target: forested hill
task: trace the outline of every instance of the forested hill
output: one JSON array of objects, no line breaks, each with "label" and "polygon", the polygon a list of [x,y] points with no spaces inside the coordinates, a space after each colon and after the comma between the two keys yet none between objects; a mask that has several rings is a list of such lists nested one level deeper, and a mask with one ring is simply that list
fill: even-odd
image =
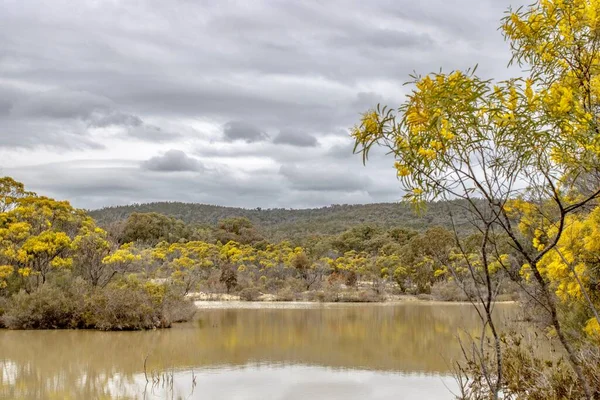
[{"label": "forested hill", "polygon": [[188,223],[207,225],[213,225],[222,219],[230,217],[245,217],[251,220],[255,226],[271,237],[281,238],[314,234],[337,234],[353,226],[361,224],[371,224],[383,227],[400,227],[423,230],[433,226],[442,226],[451,229],[452,225],[448,210],[452,212],[457,229],[463,232],[471,230],[465,209],[466,203],[458,201],[428,203],[424,212],[418,215],[410,205],[399,203],[384,203],[357,205],[334,205],[326,207],[310,209],[249,209],[200,204],[173,202],[162,202],[111,207],[90,211],[91,215],[102,225],[125,219],[134,212],[142,213],[155,212],[174,217]]}]

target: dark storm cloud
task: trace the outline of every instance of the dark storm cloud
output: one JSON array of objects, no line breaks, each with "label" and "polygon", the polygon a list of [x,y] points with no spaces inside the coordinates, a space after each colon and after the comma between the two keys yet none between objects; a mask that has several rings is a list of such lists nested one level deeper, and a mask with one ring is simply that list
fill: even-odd
[{"label": "dark storm cloud", "polygon": [[[392,200],[400,198],[391,159],[375,153],[366,168],[353,153],[347,130],[359,120],[360,114],[379,103],[397,107],[411,88],[402,86],[409,74],[478,66],[482,76],[504,78],[514,73],[504,68],[511,54],[496,28],[507,5],[520,6],[525,0],[402,1],[398,0],[341,0],[296,2],[261,0],[246,3],[142,0],[137,2],[10,0],[0,8],[0,150],[23,166],[13,169],[24,181],[63,198],[73,198],[82,206],[165,199],[207,202],[234,205],[291,207]],[[27,168],[33,161],[19,149],[35,150],[64,149],[63,163]],[[68,159],[100,156],[104,159],[130,157],[131,165],[113,164],[100,168],[83,168]],[[162,153],[168,148],[183,148],[188,154]],[[201,157],[204,169],[195,169],[193,156]],[[158,174],[170,168],[190,173]]]},{"label": "dark storm cloud", "polygon": [[273,139],[273,143],[278,144],[286,144],[294,146],[305,147],[315,147],[318,143],[316,138],[310,134],[299,130],[291,129],[285,129],[280,131],[278,135]]},{"label": "dark storm cloud", "polygon": [[202,163],[196,159],[188,156],[186,153],[180,150],[171,149],[160,156],[153,157],[145,161],[141,164],[142,168],[152,171],[167,172],[196,171],[201,171],[203,167]]},{"label": "dark storm cloud", "polygon": [[242,140],[248,142],[248,143],[253,142],[263,141],[268,139],[268,135],[257,127],[251,124],[245,122],[239,121],[231,121],[226,123],[223,127],[223,134],[226,141],[231,141]]}]

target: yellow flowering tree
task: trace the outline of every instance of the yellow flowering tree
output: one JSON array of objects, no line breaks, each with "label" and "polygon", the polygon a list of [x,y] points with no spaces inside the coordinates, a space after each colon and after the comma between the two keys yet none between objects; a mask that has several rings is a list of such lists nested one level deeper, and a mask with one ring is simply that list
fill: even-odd
[{"label": "yellow flowering tree", "polygon": [[82,228],[92,226],[93,222],[83,211],[75,209],[67,202],[36,195],[35,193],[26,191],[21,183],[5,177],[0,179],[0,262],[4,267],[4,287],[6,282],[6,278],[15,273],[27,280],[33,279],[33,283],[44,283],[50,270],[72,267],[71,247],[73,238]]},{"label": "yellow flowering tree", "polygon": [[154,257],[164,261],[163,268],[171,279],[183,289],[184,295],[195,289],[196,289],[201,280],[206,278],[210,270],[218,263],[219,253],[217,246],[207,243],[199,241],[193,241],[184,243],[177,243],[169,245],[159,246],[154,250]]},{"label": "yellow flowering tree", "polygon": [[[512,246],[526,262],[540,294],[538,300],[569,357],[571,364],[587,399],[593,396],[589,380],[584,374],[571,337],[564,332],[550,275],[543,273],[544,257],[554,251],[562,236],[569,216],[600,196],[600,129],[598,112],[600,108],[600,3],[596,0],[540,0],[527,7],[511,10],[502,21],[502,29],[512,51],[512,62],[524,68],[524,76],[499,82],[477,76],[476,69],[412,77],[413,89],[405,102],[397,109],[380,106],[366,112],[352,133],[356,143],[355,151],[362,152],[365,161],[374,143],[387,147],[395,157],[395,166],[407,200],[419,206],[427,200],[458,198],[466,200],[482,237],[479,255],[489,288],[484,304],[488,312],[493,302],[489,255],[497,252],[493,238],[498,230],[508,237]],[[522,233],[509,213],[510,201],[519,196],[531,209],[525,211],[532,223],[535,241]],[[496,334],[496,379],[489,384],[491,392],[497,399],[502,380],[502,362]],[[492,313],[486,312],[485,324],[493,327]]]},{"label": "yellow flowering tree", "polygon": [[[558,298],[569,308],[582,310],[585,321],[583,329],[591,338],[600,339],[600,316],[598,310],[600,306],[600,263],[600,207],[596,207],[588,216],[570,215],[565,222],[565,229],[553,251],[549,252],[540,260],[539,267],[542,274],[547,277]],[[527,278],[531,279],[531,269],[527,264],[522,271]]]},{"label": "yellow flowering tree", "polygon": [[28,196],[34,195],[32,194],[34,193],[26,191],[24,185],[20,183],[9,177],[0,177],[0,213],[5,213],[17,206],[18,199]]},{"label": "yellow flowering tree", "polygon": [[74,266],[75,273],[81,276],[93,285],[102,287],[106,286],[115,274],[114,270],[104,260],[111,252],[113,245],[108,238],[107,232],[100,228],[96,227],[84,227],[74,239],[72,243]]},{"label": "yellow flowering tree", "polygon": [[120,247],[113,251],[102,259],[102,264],[108,268],[110,278],[105,279],[106,284],[115,274],[126,274],[129,270],[133,263],[142,260],[142,251],[135,247],[133,243],[127,243],[120,246]]}]

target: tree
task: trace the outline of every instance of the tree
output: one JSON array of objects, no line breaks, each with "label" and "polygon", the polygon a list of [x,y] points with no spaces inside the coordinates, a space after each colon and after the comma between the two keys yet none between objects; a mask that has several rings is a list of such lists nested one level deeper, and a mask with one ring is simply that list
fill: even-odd
[{"label": "tree", "polygon": [[[357,151],[362,152],[365,162],[374,143],[386,146],[395,157],[397,172],[407,200],[420,207],[426,200],[459,198],[467,201],[473,223],[482,236],[478,252],[487,292],[481,300],[485,310],[484,325],[491,328],[495,341],[495,378],[489,381],[489,390],[496,399],[503,383],[502,356],[497,332],[491,314],[495,286],[491,278],[490,264],[498,262],[508,271],[512,266],[502,263],[495,238],[501,232],[530,271],[538,294],[530,293],[540,305],[564,348],[586,398],[591,399],[594,391],[576,352],[576,339],[565,332],[550,276],[543,273],[542,259],[559,244],[570,216],[596,200],[600,194],[600,119],[600,5],[597,1],[577,0],[541,0],[528,7],[510,11],[503,20],[502,29],[513,53],[512,62],[526,69],[527,77],[498,82],[478,77],[475,69],[412,77],[415,88],[408,96],[407,101],[396,110],[380,106],[364,114],[360,125],[353,130]],[[543,247],[515,227],[515,220],[510,214],[511,202],[519,197],[537,222],[538,236],[546,239]]]},{"label": "tree", "polygon": [[421,234],[411,236],[407,243],[402,249],[401,257],[403,266],[406,266],[406,275],[411,285],[416,285],[417,293],[429,293],[431,286],[435,280],[435,271],[438,270],[448,263],[448,257],[455,243],[454,235],[449,231],[444,228],[438,227],[433,227]]},{"label": "tree", "polygon": [[235,267],[230,264],[226,263],[221,266],[221,274],[219,280],[222,284],[226,285],[225,286],[228,294],[229,294],[231,290],[237,285],[237,275]]},{"label": "tree", "polygon": [[110,253],[114,245],[109,241],[107,232],[99,228],[85,229],[77,236],[73,239],[72,248],[74,253],[73,258],[74,272],[79,275],[94,286],[98,286],[105,287],[110,281],[115,273],[110,264],[104,262],[104,260]]},{"label": "tree", "polygon": [[163,268],[174,282],[183,289],[183,294],[188,294],[191,290],[196,289],[201,280],[208,277],[208,272],[218,261],[218,250],[215,245],[197,241],[193,241],[185,243],[177,243],[169,245],[165,243],[156,247],[153,252],[154,258],[164,261]]},{"label": "tree", "polygon": [[219,221],[217,227],[215,234],[217,240],[224,244],[230,241],[233,241],[244,244],[252,244],[260,241],[264,238],[257,232],[252,223],[248,218],[240,217],[231,217]]},{"label": "tree", "polygon": [[128,272],[133,263],[142,259],[141,251],[135,247],[133,243],[128,243],[121,246],[102,259],[102,264],[107,267],[106,271],[108,274],[104,279],[105,284],[109,282],[112,277],[118,274],[122,275]]},{"label": "tree", "polygon": [[292,256],[292,260],[291,262],[292,266],[298,273],[304,282],[306,286],[306,290],[310,290],[311,286],[321,279],[324,272],[323,267],[323,263],[312,263],[304,250]]},{"label": "tree", "polygon": [[[564,231],[553,251],[546,253],[539,263],[540,272],[551,282],[551,286],[562,303],[566,305],[583,319],[582,324],[587,335],[594,340],[600,338],[600,317],[599,313],[600,301],[600,207],[597,207],[585,217],[578,215],[571,215],[566,219]],[[521,272],[530,280],[531,270],[527,265]]]},{"label": "tree", "polygon": [[145,244],[153,246],[162,241],[171,243],[176,242],[182,239],[187,239],[191,234],[189,229],[182,221],[157,213],[154,212],[150,213],[132,213],[127,219],[122,229],[122,233],[119,239],[120,244],[139,241]]},{"label": "tree", "polygon": [[18,199],[28,196],[33,196],[35,193],[26,191],[23,184],[9,177],[2,177],[0,180],[0,213],[5,213],[17,206]]},{"label": "tree", "polygon": [[23,280],[35,284],[44,283],[49,272],[54,268],[71,268],[72,264],[71,251],[71,240],[81,228],[94,223],[83,211],[75,209],[66,201],[57,201],[53,199],[37,195],[32,192],[25,191],[23,185],[9,178],[1,178],[0,183],[0,217],[0,264],[4,265],[4,275],[8,275],[9,270],[21,276]]},{"label": "tree", "polygon": [[20,264],[24,266],[21,270],[23,275],[35,274],[41,277],[42,283],[44,283],[51,268],[70,268],[73,260],[65,255],[70,248],[71,240],[64,232],[44,231],[40,235],[32,236],[25,241],[21,248],[17,259]]}]

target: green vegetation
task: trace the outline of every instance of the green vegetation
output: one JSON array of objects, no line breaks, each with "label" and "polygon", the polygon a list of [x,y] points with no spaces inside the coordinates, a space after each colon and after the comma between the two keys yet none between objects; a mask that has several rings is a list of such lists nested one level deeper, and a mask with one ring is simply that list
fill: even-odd
[{"label": "green vegetation", "polygon": [[431,202],[421,216],[416,216],[413,207],[402,203],[388,203],[357,205],[335,205],[313,209],[248,209],[200,204],[193,204],[173,202],[164,202],[113,207],[109,207],[88,212],[101,226],[109,226],[125,220],[134,213],[159,213],[182,221],[189,225],[201,227],[211,227],[223,220],[235,217],[247,218],[262,235],[272,241],[295,240],[317,235],[336,235],[358,224],[375,225],[384,228],[402,227],[409,230],[423,231],[430,227],[439,226],[451,229],[452,223],[449,212],[454,216],[454,223],[461,233],[473,232],[468,213],[464,208],[467,204],[462,201]]},{"label": "green vegetation", "polygon": [[45,328],[93,328],[105,330],[144,329],[170,326],[172,322],[189,318],[193,312],[193,305],[185,299],[178,287],[154,281],[144,268],[143,254],[130,244],[119,246],[109,238],[107,232],[97,227],[94,222],[85,212],[72,208],[68,202],[54,200],[24,190],[24,185],[9,178],[0,178],[0,325],[16,329]]},{"label": "green vegetation", "polygon": [[444,300],[468,299],[461,292],[444,289],[453,278],[444,271],[444,260],[449,260],[454,252],[454,235],[444,227],[434,227],[417,231],[400,226],[388,227],[383,224],[356,224],[338,234],[313,234],[280,241],[269,240],[263,227],[256,227],[247,217],[227,217],[212,225],[191,224],[157,213],[132,213],[124,220],[107,223],[102,230],[85,211],[72,208],[68,202],[58,201],[27,192],[22,184],[9,178],[2,178],[0,225],[0,321],[9,328],[62,328],[141,329],[164,327],[190,316],[190,303],[186,298],[220,298],[228,294],[246,300],[294,300],[367,302],[384,300],[393,295],[439,293]]}]

